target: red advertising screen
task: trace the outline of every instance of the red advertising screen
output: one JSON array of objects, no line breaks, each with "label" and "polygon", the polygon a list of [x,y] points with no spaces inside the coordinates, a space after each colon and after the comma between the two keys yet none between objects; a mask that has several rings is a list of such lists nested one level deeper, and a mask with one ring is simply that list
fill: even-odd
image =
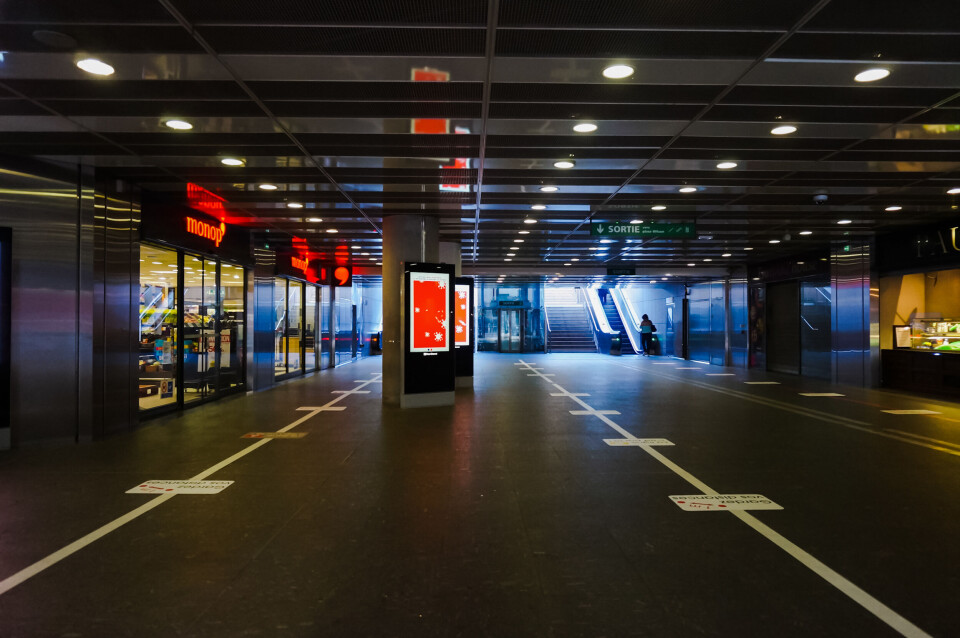
[{"label": "red advertising screen", "polygon": [[448,318],[449,314],[449,298],[448,293],[451,275],[444,273],[411,272],[411,290],[408,310],[410,314],[410,352],[437,352],[450,350]]},{"label": "red advertising screen", "polygon": [[454,342],[456,346],[467,346],[470,344],[469,323],[469,294],[470,286],[458,284],[455,287],[455,306],[454,310],[455,326],[455,338]]}]

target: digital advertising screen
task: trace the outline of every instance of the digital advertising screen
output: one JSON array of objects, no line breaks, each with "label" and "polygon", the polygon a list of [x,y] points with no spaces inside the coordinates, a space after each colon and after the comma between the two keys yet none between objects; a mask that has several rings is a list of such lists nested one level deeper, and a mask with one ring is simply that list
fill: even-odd
[{"label": "digital advertising screen", "polygon": [[449,327],[449,287],[452,277],[446,273],[410,272],[410,294],[408,311],[410,318],[410,352],[446,352],[450,350]]},{"label": "digital advertising screen", "polygon": [[455,284],[455,306],[454,310],[455,326],[455,337],[454,342],[456,346],[470,346],[470,323],[469,318],[470,286],[463,284]]}]

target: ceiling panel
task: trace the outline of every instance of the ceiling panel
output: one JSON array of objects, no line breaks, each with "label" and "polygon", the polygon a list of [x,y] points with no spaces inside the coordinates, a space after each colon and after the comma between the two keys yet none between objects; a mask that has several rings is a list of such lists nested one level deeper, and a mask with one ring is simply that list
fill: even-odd
[{"label": "ceiling panel", "polygon": [[[50,0],[0,4],[0,152],[87,164],[141,186],[146,197],[182,198],[187,181],[219,193],[257,239],[279,246],[295,234],[320,247],[346,241],[363,247],[356,260],[380,260],[379,231],[385,214],[436,215],[444,240],[461,242],[465,265],[518,272],[540,266],[586,272],[619,264],[676,269],[693,278],[724,272],[726,267],[825,248],[835,241],[956,217],[958,198],[945,192],[960,185],[960,64],[958,4],[952,2],[886,3],[870,12],[851,0],[716,3],[711,0],[564,0],[548,3],[500,0],[492,14],[489,2],[338,0],[333,2],[224,0],[78,3]],[[591,219],[697,222],[698,239],[600,243],[588,231]],[[117,69],[110,78],[88,76],[74,65],[80,55],[97,55]],[[856,83],[853,75],[875,64],[890,69],[890,77],[872,84]],[[630,78],[606,79],[601,71],[613,61],[634,67]],[[412,82],[413,69],[441,70],[450,82]],[[172,132],[164,123],[172,117],[190,121],[193,130]],[[245,158],[246,166],[225,167],[219,161],[229,153]],[[778,137],[770,129],[789,122],[797,131]],[[575,162],[572,169],[554,167],[561,158]],[[738,163],[729,170],[717,168],[721,159]],[[445,133],[414,134],[425,127]]]}]

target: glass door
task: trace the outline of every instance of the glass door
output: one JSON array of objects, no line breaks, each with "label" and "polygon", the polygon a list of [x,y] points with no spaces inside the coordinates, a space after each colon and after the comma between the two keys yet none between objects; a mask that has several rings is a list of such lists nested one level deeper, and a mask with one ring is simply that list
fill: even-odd
[{"label": "glass door", "polygon": [[184,403],[199,401],[215,393],[219,344],[217,325],[219,318],[219,291],[216,262],[189,255],[184,255],[184,292],[183,379],[182,386]]},{"label": "glass door", "polygon": [[518,309],[499,309],[499,352],[521,352],[522,336],[522,318],[521,316],[522,310]]}]

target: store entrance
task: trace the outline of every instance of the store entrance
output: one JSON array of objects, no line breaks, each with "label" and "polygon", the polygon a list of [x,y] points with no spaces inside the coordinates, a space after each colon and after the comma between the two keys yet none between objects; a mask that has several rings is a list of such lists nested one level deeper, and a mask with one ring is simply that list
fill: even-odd
[{"label": "store entrance", "polygon": [[499,323],[498,336],[499,352],[508,353],[518,353],[522,351],[523,335],[523,316],[525,311],[521,309],[505,309],[501,308],[499,311]]}]

